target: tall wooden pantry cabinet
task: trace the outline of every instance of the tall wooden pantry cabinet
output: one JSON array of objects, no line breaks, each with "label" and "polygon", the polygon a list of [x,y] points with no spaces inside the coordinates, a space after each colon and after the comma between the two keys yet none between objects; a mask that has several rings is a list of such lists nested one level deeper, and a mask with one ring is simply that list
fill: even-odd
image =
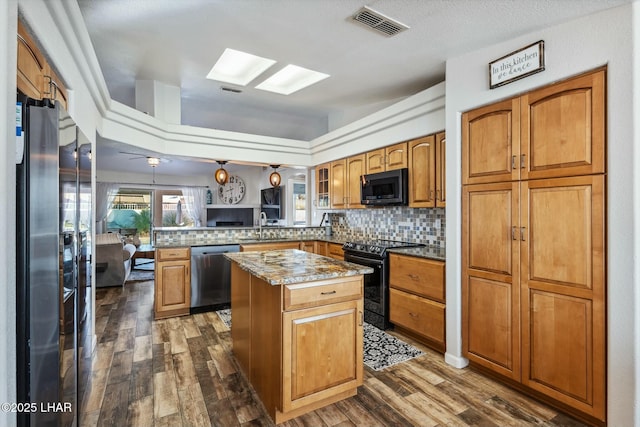
[{"label": "tall wooden pantry cabinet", "polygon": [[462,118],[463,168],[463,352],[472,364],[520,383],[525,391],[547,398],[588,421],[602,423],[606,421],[606,266],[605,211],[606,205],[605,68],[465,113]]}]

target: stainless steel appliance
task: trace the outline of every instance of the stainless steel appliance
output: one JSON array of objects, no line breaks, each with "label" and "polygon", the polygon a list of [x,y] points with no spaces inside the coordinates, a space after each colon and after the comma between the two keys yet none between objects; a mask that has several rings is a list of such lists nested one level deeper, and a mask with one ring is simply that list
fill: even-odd
[{"label": "stainless steel appliance", "polygon": [[361,175],[361,204],[368,206],[395,205],[408,205],[408,168],[403,168],[394,170],[366,175]]},{"label": "stainless steel appliance", "polygon": [[[16,287],[17,301],[16,310],[17,402],[32,405],[33,410],[17,411],[18,426],[77,426],[78,400],[78,346],[78,297],[80,290],[78,219],[79,201],[77,148],[77,128],[69,116],[58,104],[30,99],[19,93],[16,106],[17,132],[24,142],[22,155],[16,157],[16,182],[17,186],[16,209]],[[58,403],[65,411],[47,410]]]},{"label": "stainless steel appliance", "polygon": [[388,249],[394,248],[424,246],[416,243],[385,240],[374,240],[370,241],[349,241],[343,244],[344,260],[373,268],[375,272],[364,276],[364,318],[366,322],[383,330],[390,328],[389,313],[389,272]]},{"label": "stainless steel appliance", "polygon": [[222,254],[232,252],[239,252],[240,245],[220,245],[218,246],[212,246],[192,247],[191,252],[191,308],[192,312],[203,311],[225,307],[230,305],[230,262]]}]

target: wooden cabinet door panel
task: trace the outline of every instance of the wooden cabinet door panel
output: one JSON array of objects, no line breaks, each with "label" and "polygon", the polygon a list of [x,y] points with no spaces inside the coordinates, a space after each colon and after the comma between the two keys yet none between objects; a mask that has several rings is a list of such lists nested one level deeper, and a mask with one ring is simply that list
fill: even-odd
[{"label": "wooden cabinet door panel", "polygon": [[462,296],[463,318],[463,353],[470,360],[516,380],[520,380],[520,287],[519,283],[520,267],[520,243],[515,233],[519,219],[519,182],[506,182],[493,184],[470,185],[463,188],[463,248],[462,261],[463,271]]},{"label": "wooden cabinet door panel", "polygon": [[556,294],[532,290],[529,295],[529,326],[530,332],[528,352],[525,357],[528,361],[529,375],[524,378],[525,382],[538,383],[545,388],[550,388],[586,403],[591,403],[592,397],[590,387],[592,368],[592,360],[590,356],[592,345],[592,306],[590,301]]},{"label": "wooden cabinet door panel", "polygon": [[396,144],[386,147],[385,150],[386,161],[385,168],[387,170],[392,170],[404,168],[408,167],[408,163],[407,142]]},{"label": "wooden cabinet door panel", "polygon": [[283,412],[290,411],[362,384],[362,348],[363,344],[362,299],[308,309],[292,311],[283,313]]},{"label": "wooden cabinet door panel", "polygon": [[520,155],[520,116],[520,98],[515,98],[477,109],[462,115],[462,158],[463,184],[469,184],[519,180],[520,172],[518,160]]},{"label": "wooden cabinet door panel", "polygon": [[409,203],[411,207],[434,207],[436,203],[435,193],[436,187],[435,177],[436,159],[436,155],[435,134],[410,141],[408,147],[409,177]]},{"label": "wooden cabinet door panel", "polygon": [[367,174],[376,173],[385,171],[385,148],[380,149],[371,151],[366,153],[366,168]]},{"label": "wooden cabinet door panel", "polygon": [[520,360],[519,285],[515,284],[468,275],[464,278],[463,287],[463,353],[469,360],[489,368],[501,374],[516,380],[520,380]]},{"label": "wooden cabinet door panel", "polygon": [[570,291],[565,288],[581,289],[601,293],[605,278],[603,258],[604,246],[604,176],[584,176],[578,177],[528,181],[522,183],[522,197],[521,240],[523,244],[522,270],[527,273],[522,279],[525,286],[530,282],[562,286],[565,293]]},{"label": "wooden cabinet door panel", "polygon": [[434,301],[391,288],[390,291],[390,318],[391,322],[399,326],[404,327],[427,338],[440,345],[440,348],[444,348],[445,342],[445,305]]},{"label": "wooden cabinet door panel", "polygon": [[328,256],[332,258],[340,260],[344,260],[344,251],[342,247],[342,245],[334,243],[327,243]]},{"label": "wooden cabinet door panel", "polygon": [[361,204],[361,196],[360,192],[361,182],[361,175],[366,174],[366,167],[365,154],[354,156],[347,158],[347,192],[348,208],[362,208],[365,206]]},{"label": "wooden cabinet door panel", "polygon": [[316,203],[318,208],[329,208],[331,203],[330,194],[330,164],[326,164],[320,165],[315,168],[316,188]]},{"label": "wooden cabinet door panel", "polygon": [[446,207],[446,143],[445,132],[436,134],[435,138],[436,150],[436,162],[435,160],[436,168],[435,183],[436,193],[436,207]]},{"label": "wooden cabinet door panel", "polygon": [[517,237],[519,220],[519,197],[518,183],[505,183],[465,186],[463,190],[463,234],[466,244],[463,254],[464,264],[467,268],[514,277],[518,275],[519,257],[519,241]]},{"label": "wooden cabinet door panel", "polygon": [[605,145],[605,71],[601,70],[523,95],[521,99],[521,155],[522,179],[544,178],[602,173],[605,169],[605,159],[604,155]]},{"label": "wooden cabinet door panel", "polygon": [[316,254],[324,256],[329,256],[328,253],[328,242],[322,241],[316,241],[316,247],[315,245],[316,250]]},{"label": "wooden cabinet door panel", "polygon": [[347,191],[346,182],[347,176],[346,159],[341,159],[331,163],[330,175],[331,183],[330,195],[331,199],[331,208],[345,208],[347,204]]},{"label": "wooden cabinet door panel", "polygon": [[44,57],[22,23],[18,20],[17,45],[17,88],[29,97],[36,99],[43,99],[45,69],[47,65]]},{"label": "wooden cabinet door panel", "polygon": [[522,182],[522,209],[529,212],[521,221],[523,227],[521,288],[522,292],[522,367],[524,384],[601,420],[605,420],[606,372],[606,296],[604,191],[605,177],[600,175],[547,179]]},{"label": "wooden cabinet door panel", "polygon": [[171,261],[160,263],[157,273],[156,281],[161,285],[158,293],[159,299],[158,303],[162,310],[173,310],[185,308],[189,308],[190,304],[189,293],[190,295],[189,270],[189,261]]},{"label": "wooden cabinet door panel", "polygon": [[299,244],[299,249],[307,252],[314,253],[316,252],[316,242],[314,241],[301,241]]}]

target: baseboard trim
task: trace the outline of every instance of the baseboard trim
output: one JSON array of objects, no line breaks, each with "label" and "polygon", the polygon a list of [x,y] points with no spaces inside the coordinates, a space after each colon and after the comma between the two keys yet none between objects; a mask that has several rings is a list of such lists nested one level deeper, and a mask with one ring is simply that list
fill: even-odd
[{"label": "baseboard trim", "polygon": [[456,368],[461,369],[469,365],[469,360],[463,357],[456,356],[446,351],[445,356],[445,362],[450,365]]}]

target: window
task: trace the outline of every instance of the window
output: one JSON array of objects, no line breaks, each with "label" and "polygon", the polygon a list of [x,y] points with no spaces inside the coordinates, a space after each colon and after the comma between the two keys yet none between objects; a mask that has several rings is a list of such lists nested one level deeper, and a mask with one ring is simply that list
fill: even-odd
[{"label": "window", "polygon": [[293,185],[292,197],[293,215],[293,225],[306,225],[306,208],[307,204],[306,191],[306,184],[303,182],[294,182]]},{"label": "window", "polygon": [[130,189],[121,188],[118,193],[114,201],[110,212],[107,218],[107,231],[119,233],[136,244],[147,244],[151,243],[151,226],[152,222],[151,213],[151,202],[152,194],[150,190]]}]

